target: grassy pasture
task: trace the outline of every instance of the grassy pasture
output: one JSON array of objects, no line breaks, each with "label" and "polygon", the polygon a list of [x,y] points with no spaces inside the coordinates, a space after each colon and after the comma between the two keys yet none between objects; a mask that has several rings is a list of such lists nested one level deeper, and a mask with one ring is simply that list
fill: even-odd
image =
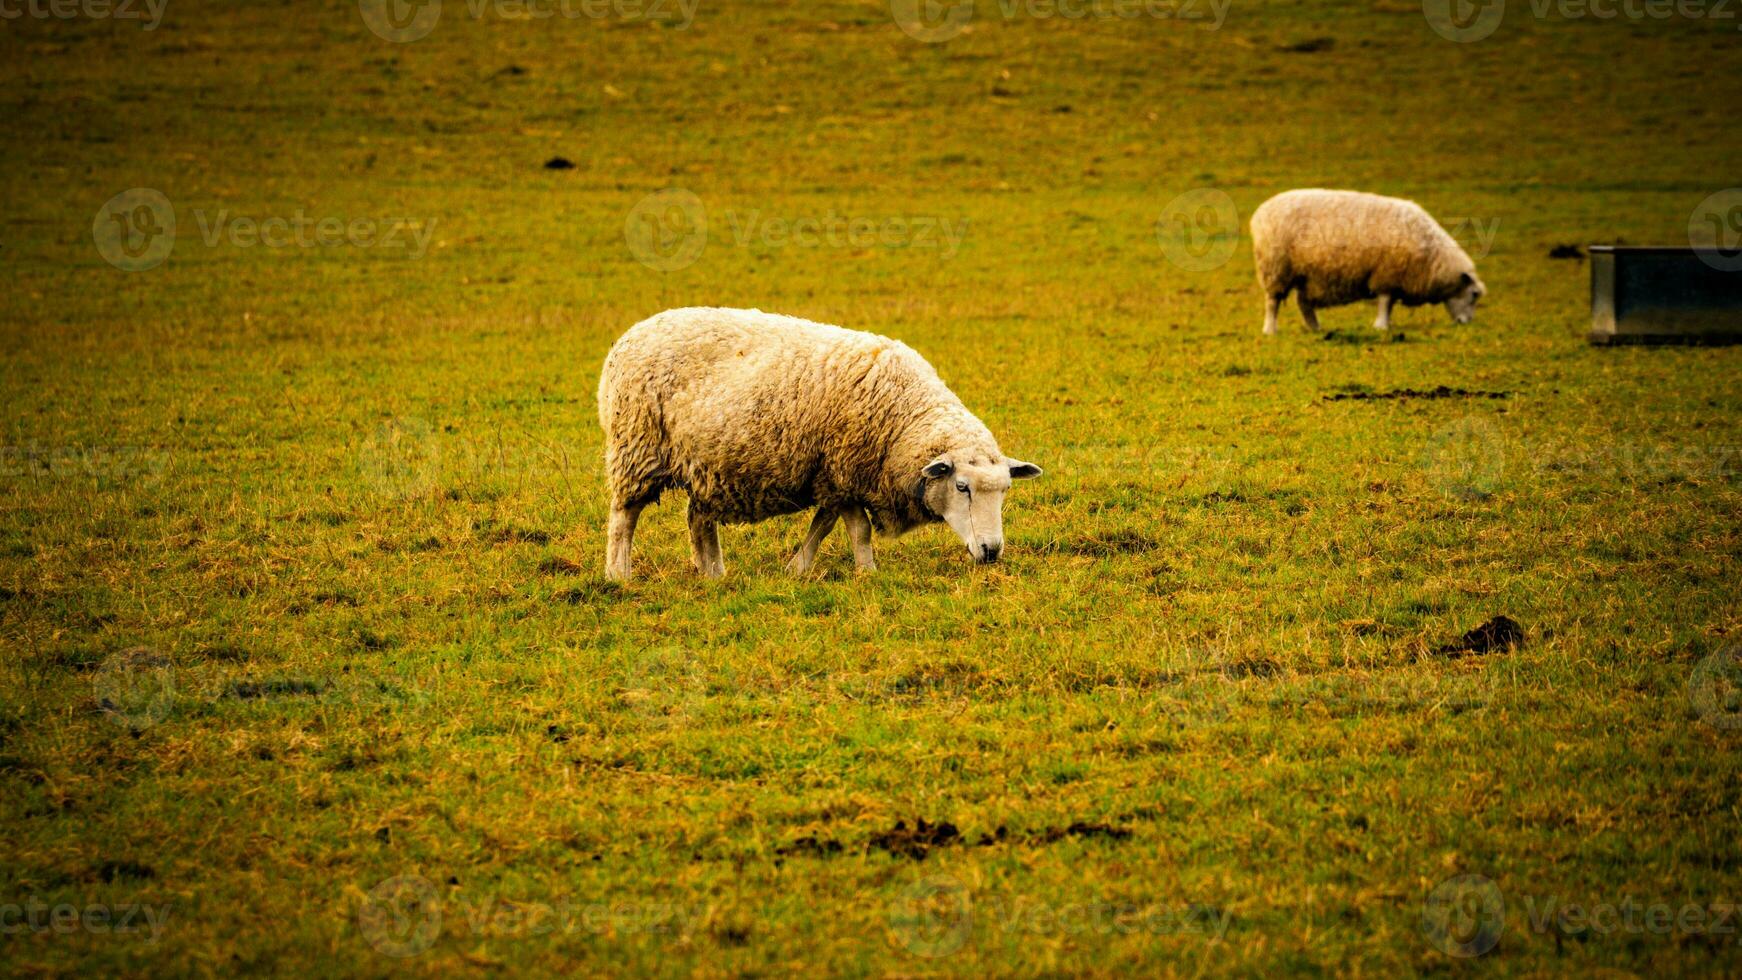
[{"label": "grassy pasture", "polygon": [[[1590,349],[1587,265],[1548,253],[1569,242],[1680,243],[1707,196],[1742,182],[1730,93],[1742,56],[1734,19],[1583,16],[1515,1],[1491,37],[1448,42],[1411,3],[1232,3],[1221,22],[1045,16],[987,1],[960,37],[922,44],[879,2],[705,2],[688,24],[619,16],[538,17],[450,0],[427,37],[398,43],[374,34],[357,5],[169,0],[160,23],[27,16],[2,22],[0,501],[0,958],[8,972],[430,974],[547,970],[685,974],[1438,973],[1478,966],[1510,973],[1735,973],[1742,772],[1733,650],[1742,637],[1742,395],[1735,349]],[[759,307],[891,334],[919,348],[1013,453],[1048,470],[1008,498],[1006,561],[978,569],[941,527],[881,544],[877,574],[857,576],[838,531],[812,578],[782,573],[803,517],[724,532],[728,578],[704,583],[689,571],[679,496],[643,518],[636,583],[605,583],[596,371],[613,337],[653,311],[694,304]],[[1239,219],[1277,190],[1322,184],[1413,196],[1479,256],[1490,296],[1468,328],[1432,308],[1399,312],[1394,338],[1372,335],[1370,306],[1321,312],[1328,336],[1308,336],[1291,311],[1267,339],[1245,236],[1207,204],[1228,200]],[[174,209],[173,250],[153,269],[122,271],[98,247],[112,197],[153,189]],[[1632,904],[1702,912],[1702,926],[1592,927],[1592,911]],[[1447,651],[1466,630],[1503,613],[1527,632],[1517,649]],[[326,245],[252,239],[270,220],[340,223]],[[53,907],[139,909],[131,932],[54,919]],[[1372,398],[1441,386],[1505,397]]]}]

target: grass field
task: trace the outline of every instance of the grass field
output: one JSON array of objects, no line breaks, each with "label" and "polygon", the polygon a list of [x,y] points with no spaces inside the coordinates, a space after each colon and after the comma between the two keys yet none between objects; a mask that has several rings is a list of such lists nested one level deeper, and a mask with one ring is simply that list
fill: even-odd
[{"label": "grass field", "polygon": [[[379,4],[168,1],[160,21],[26,15],[3,22],[0,459],[0,961],[8,974],[426,974],[552,971],[727,975],[1438,973],[1480,968],[1511,973],[1737,973],[1741,891],[1742,357],[1735,349],[1590,348],[1587,264],[1548,256],[1560,244],[1685,242],[1709,195],[1742,184],[1731,84],[1742,64],[1734,18],[1613,16],[1515,1],[1489,37],[1451,42],[1413,3],[1240,2],[1123,19],[984,1],[960,34],[932,44],[904,34],[886,2],[739,2],[554,17],[448,0],[438,22],[381,20]],[[643,518],[635,583],[603,581],[603,478],[592,391],[610,341],[654,311],[695,304],[764,308],[894,335],[922,351],[1011,453],[1047,469],[1007,499],[1005,561],[980,569],[941,526],[880,546],[878,573],[858,576],[840,536],[805,580],[781,571],[805,518],[727,530],[725,581],[692,573],[678,496]],[[1267,339],[1243,219],[1264,197],[1293,186],[1347,186],[1416,198],[1467,244],[1491,292],[1469,327],[1430,307],[1401,313],[1389,340],[1371,332],[1372,306],[1325,311],[1322,338],[1292,315]],[[1523,626],[1523,645],[1481,652],[1447,648],[1497,614]],[[1502,397],[1359,398],[1443,386]]]}]

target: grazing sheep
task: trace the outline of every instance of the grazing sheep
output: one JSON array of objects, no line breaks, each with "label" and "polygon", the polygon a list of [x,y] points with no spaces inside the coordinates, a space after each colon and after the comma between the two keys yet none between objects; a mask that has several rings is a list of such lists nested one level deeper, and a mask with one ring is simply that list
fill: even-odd
[{"label": "grazing sheep", "polygon": [[711,578],[725,574],[716,527],[722,523],[750,523],[816,506],[809,533],[787,567],[805,573],[838,518],[847,525],[858,569],[873,570],[872,529],[894,536],[939,519],[949,524],[980,563],[996,561],[1002,548],[1001,502],[1012,481],[1040,475],[1040,467],[1004,457],[991,433],[957,398],[922,357],[904,344],[884,337],[757,311],[700,308],[666,311],[627,330],[603,362],[598,398],[610,498],[606,575],[622,581],[632,577],[631,543],[639,514],[668,488],[687,491],[693,560]]},{"label": "grazing sheep", "polygon": [[1278,307],[1292,289],[1308,329],[1319,330],[1315,309],[1377,298],[1376,329],[1388,330],[1393,303],[1411,306],[1443,302],[1455,322],[1468,324],[1485,289],[1464,249],[1420,206],[1410,201],[1359,192],[1311,189],[1284,192],[1266,201],[1253,213],[1250,223],[1258,278],[1266,296],[1265,334],[1275,334]]}]

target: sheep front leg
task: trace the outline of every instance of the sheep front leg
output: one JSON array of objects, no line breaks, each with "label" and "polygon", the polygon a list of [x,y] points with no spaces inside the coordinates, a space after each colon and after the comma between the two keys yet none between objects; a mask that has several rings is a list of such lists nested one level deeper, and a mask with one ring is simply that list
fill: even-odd
[{"label": "sheep front leg", "polygon": [[613,506],[609,515],[607,545],[606,578],[617,581],[629,581],[632,576],[632,541],[638,519],[645,505],[626,504]]},{"label": "sheep front leg", "polygon": [[1307,328],[1313,331],[1321,331],[1314,307],[1307,299],[1303,292],[1296,292],[1297,305]]},{"label": "sheep front leg", "polygon": [[1390,327],[1390,317],[1394,300],[1391,295],[1382,293],[1377,298],[1378,310],[1374,328],[1382,332],[1387,332]]},{"label": "sheep front leg", "polygon": [[792,574],[801,575],[809,571],[813,564],[819,548],[837,522],[839,515],[834,509],[825,507],[817,510],[805,539],[786,567]]},{"label": "sheep front leg", "polygon": [[1277,320],[1280,304],[1283,297],[1269,294],[1266,298],[1266,308],[1263,332],[1266,335],[1275,335],[1277,331]]},{"label": "sheep front leg", "polygon": [[858,507],[851,507],[843,511],[842,516],[845,522],[851,541],[857,569],[861,572],[870,572],[876,569],[872,544],[872,525],[867,515]]},{"label": "sheep front leg", "polygon": [[688,513],[688,521],[691,539],[693,561],[698,571],[703,575],[710,578],[724,577],[725,571],[718,535],[718,524],[713,518],[702,513],[692,500]]}]

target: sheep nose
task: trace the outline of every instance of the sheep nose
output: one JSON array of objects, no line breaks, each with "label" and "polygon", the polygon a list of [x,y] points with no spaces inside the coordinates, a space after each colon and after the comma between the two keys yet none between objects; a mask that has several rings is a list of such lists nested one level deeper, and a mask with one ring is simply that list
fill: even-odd
[{"label": "sheep nose", "polygon": [[981,546],[978,561],[982,564],[989,564],[998,561],[1002,548],[1001,544],[985,544]]}]

